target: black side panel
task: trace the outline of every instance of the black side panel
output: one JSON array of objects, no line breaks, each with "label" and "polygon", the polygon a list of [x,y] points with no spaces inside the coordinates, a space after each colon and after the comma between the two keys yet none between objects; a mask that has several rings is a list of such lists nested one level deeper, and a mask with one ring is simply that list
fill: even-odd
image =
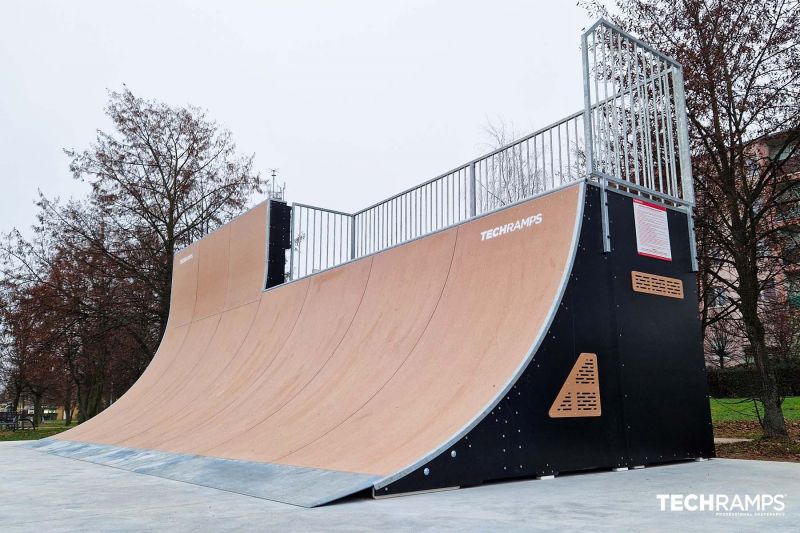
[{"label": "black side panel", "polygon": [[[449,487],[473,485],[492,480],[556,474],[560,472],[640,465],[713,455],[713,443],[701,346],[694,275],[690,272],[687,226],[684,214],[670,211],[669,218],[673,259],[672,263],[638,256],[634,232],[632,198],[609,192],[609,212],[613,249],[609,255],[602,252],[599,188],[587,186],[583,223],[572,273],[551,327],[533,359],[508,394],[485,418],[450,448],[407,475],[374,492],[378,496]],[[549,418],[548,411],[581,352],[597,353],[602,413],[600,417],[570,418]],[[682,279],[686,298],[682,300],[636,293],[631,289],[631,269]]]},{"label": "black side panel", "polygon": [[291,209],[285,202],[270,200],[269,205],[269,223],[268,236],[266,289],[281,284],[285,281],[286,257],[285,251],[291,247]]},{"label": "black side panel", "polygon": [[[713,456],[713,432],[710,415],[698,309],[698,299],[695,274],[691,272],[687,219],[684,213],[671,210],[667,211],[672,255],[672,262],[642,256],[637,253],[632,199],[619,194],[608,194],[612,240],[612,276],[617,303],[616,315],[626,424],[630,461],[634,466],[697,457]],[[684,299],[674,299],[631,291],[631,270],[678,278],[683,282]]]}]

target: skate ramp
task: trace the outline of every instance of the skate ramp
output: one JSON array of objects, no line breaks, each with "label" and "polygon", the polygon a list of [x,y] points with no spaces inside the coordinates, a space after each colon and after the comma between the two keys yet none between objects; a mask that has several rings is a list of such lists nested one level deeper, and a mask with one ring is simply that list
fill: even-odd
[{"label": "skate ramp", "polygon": [[168,326],[156,356],[138,382],[107,410],[77,427],[36,445],[42,450],[127,469],[299,505],[318,505],[402,476],[443,450],[486,416],[528,364],[549,325],[569,275],[582,213],[584,184],[579,183],[317,274],[263,292],[268,202],[258,206],[174,256],[172,301]]}]

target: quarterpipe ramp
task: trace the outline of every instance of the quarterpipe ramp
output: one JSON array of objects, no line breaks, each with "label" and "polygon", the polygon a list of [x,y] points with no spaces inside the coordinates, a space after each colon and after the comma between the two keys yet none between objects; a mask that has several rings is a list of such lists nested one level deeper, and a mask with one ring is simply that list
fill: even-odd
[{"label": "quarterpipe ramp", "polygon": [[[476,484],[489,480],[597,468],[634,466],[713,455],[703,367],[685,215],[669,211],[672,261],[662,261],[637,254],[630,196],[608,192],[609,222],[618,234],[613,252],[602,254],[598,187],[580,182],[407,243],[265,291],[266,245],[271,202],[265,202],[175,255],[170,320],[158,352],[144,374],[128,392],[98,416],[62,434],[31,445],[43,451],[145,473],[304,506],[319,505],[368,488],[377,496]],[[681,298],[659,294],[659,277],[678,284],[687,295]],[[648,292],[634,290],[633,271],[645,274]]]}]

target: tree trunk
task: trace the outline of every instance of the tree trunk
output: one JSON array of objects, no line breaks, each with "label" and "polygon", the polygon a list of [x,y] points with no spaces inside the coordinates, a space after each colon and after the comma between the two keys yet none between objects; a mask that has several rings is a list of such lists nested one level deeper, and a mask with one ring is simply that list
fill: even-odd
[{"label": "tree trunk", "polygon": [[772,438],[786,438],[788,435],[781,407],[781,400],[773,367],[769,352],[766,345],[764,326],[758,312],[758,288],[757,274],[749,269],[745,272],[740,271],[740,293],[742,318],[744,322],[746,334],[751,345],[753,357],[758,371],[760,383],[760,397],[764,410],[762,425],[765,437]]},{"label": "tree trunk", "polygon": [[21,387],[17,386],[15,386],[13,404],[13,408],[14,412],[20,411],[19,410],[19,406],[22,393],[22,391]]},{"label": "tree trunk", "polygon": [[85,394],[79,394],[80,405],[79,418],[78,416],[79,422],[83,422],[91,418],[100,412],[103,406],[103,400],[102,395],[103,387],[102,382],[95,381],[95,382],[91,384]]},{"label": "tree trunk", "polygon": [[72,417],[73,414],[72,409],[72,380],[68,380],[67,384],[65,388],[65,393],[63,401],[64,415],[64,422],[65,426],[71,425]]},{"label": "tree trunk", "polygon": [[42,397],[42,392],[34,392],[33,395],[34,410],[34,414],[33,418],[34,426],[39,427],[41,424],[43,416]]}]

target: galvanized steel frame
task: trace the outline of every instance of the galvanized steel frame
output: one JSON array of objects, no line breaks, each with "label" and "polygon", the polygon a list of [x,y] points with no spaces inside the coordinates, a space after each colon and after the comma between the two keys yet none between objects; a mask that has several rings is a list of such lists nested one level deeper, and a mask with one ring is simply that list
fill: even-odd
[{"label": "galvanized steel frame", "polygon": [[693,226],[694,194],[682,69],[679,63],[602,18],[581,35],[584,97],[584,109],[431,179],[353,213],[296,203],[292,204],[292,248],[290,252],[289,279],[297,279],[415,239],[587,177],[598,184],[603,192],[602,217],[604,251],[612,250],[605,193],[609,187],[683,210],[689,220],[692,267],[697,268]]}]

